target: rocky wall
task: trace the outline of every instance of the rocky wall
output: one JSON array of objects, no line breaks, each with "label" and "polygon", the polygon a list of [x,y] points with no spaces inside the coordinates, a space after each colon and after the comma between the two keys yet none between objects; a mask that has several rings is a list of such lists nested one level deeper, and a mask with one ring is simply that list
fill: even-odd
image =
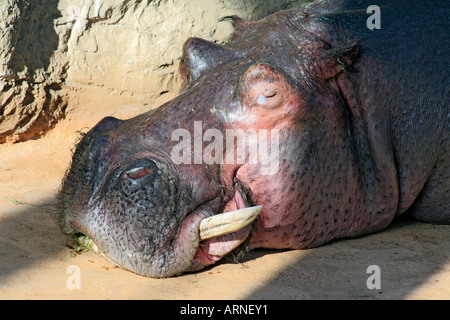
[{"label": "rocky wall", "polygon": [[101,103],[103,96],[127,97],[127,102],[144,104],[148,108],[155,103],[175,96],[180,89],[181,83],[178,66],[183,44],[190,37],[199,37],[219,43],[225,43],[233,31],[231,22],[219,20],[223,17],[235,14],[248,20],[259,19],[273,12],[293,7],[303,1],[224,0],[38,0],[1,0],[0,8],[0,143],[21,141],[39,137],[47,131],[72,108],[76,108],[76,95],[85,97],[94,87],[97,93],[92,99]]}]

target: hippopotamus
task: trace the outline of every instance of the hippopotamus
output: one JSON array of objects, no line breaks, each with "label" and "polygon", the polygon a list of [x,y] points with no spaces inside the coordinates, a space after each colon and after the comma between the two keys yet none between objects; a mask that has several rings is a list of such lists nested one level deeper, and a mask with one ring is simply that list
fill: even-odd
[{"label": "hippopotamus", "polygon": [[[58,195],[57,221],[64,234],[88,236],[107,259],[119,266],[141,275],[160,278],[198,271],[232,253],[260,248],[281,249],[310,249],[336,239],[357,237],[385,229],[397,215],[404,213],[425,222],[446,224],[450,222],[449,193],[449,81],[448,38],[450,9],[447,1],[352,1],[336,0],[313,3],[275,13],[257,21],[247,21],[236,16],[225,18],[236,26],[232,38],[224,45],[197,38],[190,38],[185,42],[180,63],[180,73],[184,80],[183,89],[177,97],[155,109],[126,120],[105,117],[80,139]],[[230,215],[244,211],[252,217],[240,217],[241,225],[232,227]],[[375,11],[366,10],[374,3],[379,8],[378,27],[369,27]]]}]

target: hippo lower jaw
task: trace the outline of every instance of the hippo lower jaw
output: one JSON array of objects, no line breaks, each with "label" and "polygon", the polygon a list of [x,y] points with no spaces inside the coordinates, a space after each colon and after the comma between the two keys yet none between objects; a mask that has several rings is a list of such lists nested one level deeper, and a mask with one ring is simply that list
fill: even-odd
[{"label": "hippo lower jaw", "polygon": [[235,195],[226,205],[223,213],[214,213],[212,209],[216,207],[219,200],[219,198],[212,200],[186,216],[181,223],[180,229],[174,235],[173,242],[179,242],[178,253],[174,260],[178,261],[170,267],[172,270],[167,273],[155,274],[149,274],[145,271],[147,266],[127,265],[115,257],[102,250],[101,243],[99,247],[94,240],[83,234],[76,239],[75,245],[78,247],[84,247],[103,257],[107,260],[116,265],[141,275],[155,277],[167,277],[179,274],[183,272],[192,272],[200,270],[209,265],[213,264],[231,252],[244,242],[249,237],[252,226],[252,223],[258,216],[261,211],[263,206],[257,206],[249,207],[240,191],[235,188]]},{"label": "hippo lower jaw", "polygon": [[200,240],[205,240],[240,230],[255,220],[261,211],[263,207],[262,205],[259,206],[242,208],[231,212],[225,212],[221,214],[216,215],[210,218],[203,219],[200,225]]},{"label": "hippo lower jaw", "polygon": [[236,190],[234,198],[230,201],[226,207],[237,209],[229,212],[225,210],[223,214],[214,215],[209,218],[203,219],[199,229],[201,241],[195,253],[193,263],[186,271],[198,271],[209,265],[213,264],[231,252],[244,242],[249,237],[252,227],[252,223],[258,216],[261,211],[263,206],[258,206],[248,207],[243,197],[240,192]]}]

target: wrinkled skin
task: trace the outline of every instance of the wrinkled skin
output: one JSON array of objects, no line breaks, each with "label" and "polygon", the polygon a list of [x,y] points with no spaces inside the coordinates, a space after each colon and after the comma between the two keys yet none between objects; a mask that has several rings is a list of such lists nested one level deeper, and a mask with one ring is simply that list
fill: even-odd
[{"label": "wrinkled skin", "polygon": [[[416,1],[378,1],[382,16],[382,29],[372,31],[366,28],[367,8],[372,1],[330,1],[281,12],[256,22],[246,22],[234,17],[236,31],[228,44],[222,47],[197,38],[186,41],[180,69],[186,83],[181,95],[157,109],[128,120],[105,118],[83,137],[76,149],[71,167],[63,183],[59,196],[58,222],[63,232],[70,234],[81,233],[88,235],[112,262],[139,274],[154,277],[166,277],[200,269],[215,262],[237,248],[309,248],[321,245],[333,239],[363,235],[385,228],[396,215],[407,211],[419,219],[435,223],[449,223],[449,133],[448,54],[449,7],[446,1],[434,1],[432,5]],[[223,133],[228,129],[277,129],[279,133],[279,166],[275,173],[266,176],[260,173],[261,164],[249,162],[248,153],[244,163],[212,163],[175,164],[170,153],[180,140],[171,140],[174,129],[183,128],[194,134],[194,121],[202,121],[202,130],[216,129]],[[203,218],[242,207],[261,204],[265,207],[256,222],[239,231],[199,242],[199,224]],[[224,144],[223,155],[232,150]]]}]

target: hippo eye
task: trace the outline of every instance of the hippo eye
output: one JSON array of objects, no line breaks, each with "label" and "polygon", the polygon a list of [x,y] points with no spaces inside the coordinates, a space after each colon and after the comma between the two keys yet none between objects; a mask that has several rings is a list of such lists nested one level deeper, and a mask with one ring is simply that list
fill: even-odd
[{"label": "hippo eye", "polygon": [[269,98],[273,97],[277,95],[277,90],[275,89],[265,89],[262,93],[263,96]]},{"label": "hippo eye", "polygon": [[[272,98],[276,98],[276,97],[278,93],[276,89],[274,88],[265,88],[261,93],[256,99],[256,102],[260,105],[265,105],[272,104],[274,103]],[[276,100],[278,99],[273,99]]]},{"label": "hippo eye", "polygon": [[137,167],[139,168],[134,168],[126,171],[126,176],[133,179],[138,179],[143,177],[152,172],[152,170],[151,168],[143,167]]}]

